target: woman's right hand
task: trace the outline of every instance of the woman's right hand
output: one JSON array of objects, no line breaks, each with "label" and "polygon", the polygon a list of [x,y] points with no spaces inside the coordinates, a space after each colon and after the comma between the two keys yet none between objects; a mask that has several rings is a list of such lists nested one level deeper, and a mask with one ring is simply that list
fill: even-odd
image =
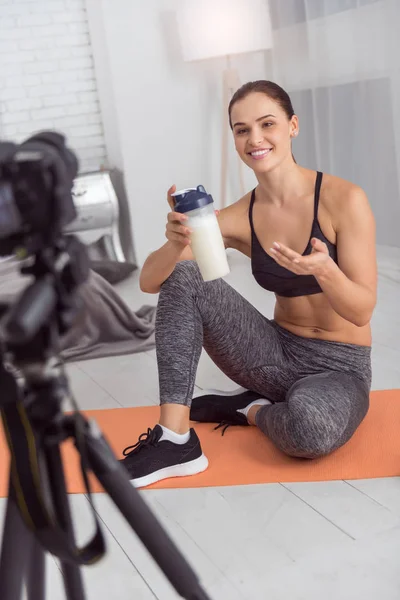
[{"label": "woman's right hand", "polygon": [[175,202],[172,195],[176,190],[176,186],[172,185],[168,191],[167,196],[168,203],[171,209],[168,215],[165,235],[168,240],[175,245],[183,249],[191,243],[190,236],[192,230],[187,225],[188,218],[185,214],[176,212],[174,210]]}]

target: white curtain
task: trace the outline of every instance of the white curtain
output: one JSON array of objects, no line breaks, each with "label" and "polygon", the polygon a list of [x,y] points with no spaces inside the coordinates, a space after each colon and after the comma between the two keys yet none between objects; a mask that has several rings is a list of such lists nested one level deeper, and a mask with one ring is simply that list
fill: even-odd
[{"label": "white curtain", "polygon": [[267,77],[275,81],[288,91],[300,120],[300,134],[293,147],[295,156],[300,164],[345,178],[363,187],[367,193],[377,222],[377,243],[400,248],[400,0],[269,0],[274,34],[274,47],[267,55]]}]

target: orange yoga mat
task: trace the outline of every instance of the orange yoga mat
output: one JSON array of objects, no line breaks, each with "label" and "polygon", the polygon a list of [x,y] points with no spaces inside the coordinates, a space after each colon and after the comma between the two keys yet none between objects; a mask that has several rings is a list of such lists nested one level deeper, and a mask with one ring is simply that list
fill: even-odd
[{"label": "orange yoga mat", "polygon": [[[168,479],[153,485],[152,488],[177,488],[240,485],[279,482],[296,482],[387,477],[400,475],[400,390],[372,391],[369,413],[351,440],[344,446],[329,456],[314,460],[293,459],[284,455],[255,427],[229,427],[223,437],[220,430],[214,430],[214,424],[193,424],[201,440],[203,451],[209,459],[209,468],[203,473],[193,476]],[[87,416],[95,419],[119,459],[123,448],[136,442],[139,435],[157,422],[159,407],[146,407],[83,411]],[[63,455],[69,493],[84,493],[76,451],[70,442],[63,445]],[[4,436],[0,435],[0,496],[4,497],[7,493],[7,478],[9,455]],[[93,492],[103,491],[96,479],[91,477]]]}]

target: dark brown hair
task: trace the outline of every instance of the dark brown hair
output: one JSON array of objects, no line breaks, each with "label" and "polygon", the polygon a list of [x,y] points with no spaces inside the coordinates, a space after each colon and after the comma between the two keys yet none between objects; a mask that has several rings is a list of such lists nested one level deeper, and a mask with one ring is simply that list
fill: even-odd
[{"label": "dark brown hair", "polygon": [[295,113],[289,96],[285,90],[275,83],[267,80],[256,80],[258,81],[249,82],[245,84],[236,91],[230,102],[228,110],[230,127],[232,128],[231,113],[233,105],[237,102],[245,98],[252,93],[263,93],[276,102],[283,110],[286,114],[289,121]]}]

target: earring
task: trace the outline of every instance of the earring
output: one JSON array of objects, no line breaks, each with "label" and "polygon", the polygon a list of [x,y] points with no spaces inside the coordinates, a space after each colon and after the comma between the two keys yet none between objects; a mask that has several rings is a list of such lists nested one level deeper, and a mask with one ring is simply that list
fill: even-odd
[{"label": "earring", "polygon": [[299,131],[295,130],[292,135],[295,136],[297,136],[298,132]]}]

